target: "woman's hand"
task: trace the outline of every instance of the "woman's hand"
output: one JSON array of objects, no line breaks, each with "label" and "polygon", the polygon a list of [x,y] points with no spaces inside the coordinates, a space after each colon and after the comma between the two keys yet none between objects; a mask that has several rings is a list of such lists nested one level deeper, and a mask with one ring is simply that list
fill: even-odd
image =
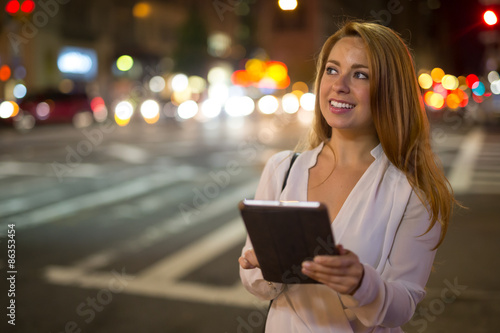
[{"label": "woman's hand", "polygon": [[361,284],[364,273],[364,268],[356,254],[343,248],[342,245],[338,245],[339,255],[323,255],[317,256],[311,261],[305,261],[302,265],[302,273],[326,285],[332,289],[342,294],[348,294],[353,295]]},{"label": "woman's hand", "polygon": [[238,261],[241,266],[243,269],[247,269],[260,268],[259,264],[254,251],[253,248],[252,248],[245,251],[242,256],[239,257]]}]

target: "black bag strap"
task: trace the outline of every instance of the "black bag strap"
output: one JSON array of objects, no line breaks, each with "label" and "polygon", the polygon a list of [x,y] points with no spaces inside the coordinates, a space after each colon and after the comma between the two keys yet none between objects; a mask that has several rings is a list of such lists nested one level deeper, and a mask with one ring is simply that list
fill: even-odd
[{"label": "black bag strap", "polygon": [[296,159],[299,155],[301,153],[295,152],[292,157],[290,163],[290,165],[285,176],[282,188],[282,192],[286,186],[290,171]]},{"label": "black bag strap", "polygon": [[[285,176],[282,188],[282,192],[286,186],[290,171],[296,159],[299,155],[300,154],[299,152],[295,152],[292,157],[290,163],[289,167]],[[274,300],[270,300],[266,315],[266,320],[264,323],[264,332],[265,330],[265,324],[267,320],[267,316],[272,305],[273,301]]]}]

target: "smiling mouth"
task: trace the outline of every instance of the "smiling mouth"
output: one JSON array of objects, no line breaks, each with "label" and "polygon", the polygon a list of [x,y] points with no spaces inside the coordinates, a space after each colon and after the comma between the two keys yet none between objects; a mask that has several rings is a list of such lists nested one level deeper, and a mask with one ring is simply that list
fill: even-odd
[{"label": "smiling mouth", "polygon": [[331,100],[330,103],[331,106],[335,108],[342,109],[351,109],[355,107],[355,105],[353,104],[346,103],[334,101],[335,100]]}]

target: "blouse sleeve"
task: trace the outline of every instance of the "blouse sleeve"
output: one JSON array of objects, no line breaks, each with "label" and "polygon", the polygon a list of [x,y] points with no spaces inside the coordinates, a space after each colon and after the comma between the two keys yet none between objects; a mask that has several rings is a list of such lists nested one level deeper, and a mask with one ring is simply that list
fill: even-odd
[{"label": "blouse sleeve", "polygon": [[[272,156],[266,164],[260,179],[255,196],[255,200],[279,200],[284,175],[289,166],[289,158],[291,155],[291,151],[282,151]],[[240,267],[240,277],[245,288],[251,293],[263,300],[270,300],[276,298],[284,288],[284,285],[279,283],[270,283],[263,278],[260,268],[250,269],[244,269]],[[248,236],[246,242],[242,250],[242,254],[253,246]]]},{"label": "blouse sleeve", "polygon": [[425,233],[429,226],[429,213],[416,194],[412,191],[403,217],[395,236],[392,249],[382,273],[377,272],[371,265],[364,265],[365,274],[361,285],[354,295],[340,295],[347,312],[351,311],[363,325],[370,327],[377,326],[398,327],[409,321],[415,312],[416,306],[425,296],[425,286],[429,277],[436,251],[432,250],[438,242],[441,226],[437,222],[430,231]]}]

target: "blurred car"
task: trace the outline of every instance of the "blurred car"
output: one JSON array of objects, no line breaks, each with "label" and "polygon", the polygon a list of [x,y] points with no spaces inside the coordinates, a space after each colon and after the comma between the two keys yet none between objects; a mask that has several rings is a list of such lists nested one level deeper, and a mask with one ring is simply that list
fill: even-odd
[{"label": "blurred car", "polygon": [[79,128],[88,126],[94,122],[94,116],[91,105],[91,102],[85,93],[71,94],[66,94],[59,92],[49,91],[47,92],[25,97],[19,103],[19,112],[10,120],[17,129],[29,129],[35,126],[44,124],[65,123],[70,123]]}]

